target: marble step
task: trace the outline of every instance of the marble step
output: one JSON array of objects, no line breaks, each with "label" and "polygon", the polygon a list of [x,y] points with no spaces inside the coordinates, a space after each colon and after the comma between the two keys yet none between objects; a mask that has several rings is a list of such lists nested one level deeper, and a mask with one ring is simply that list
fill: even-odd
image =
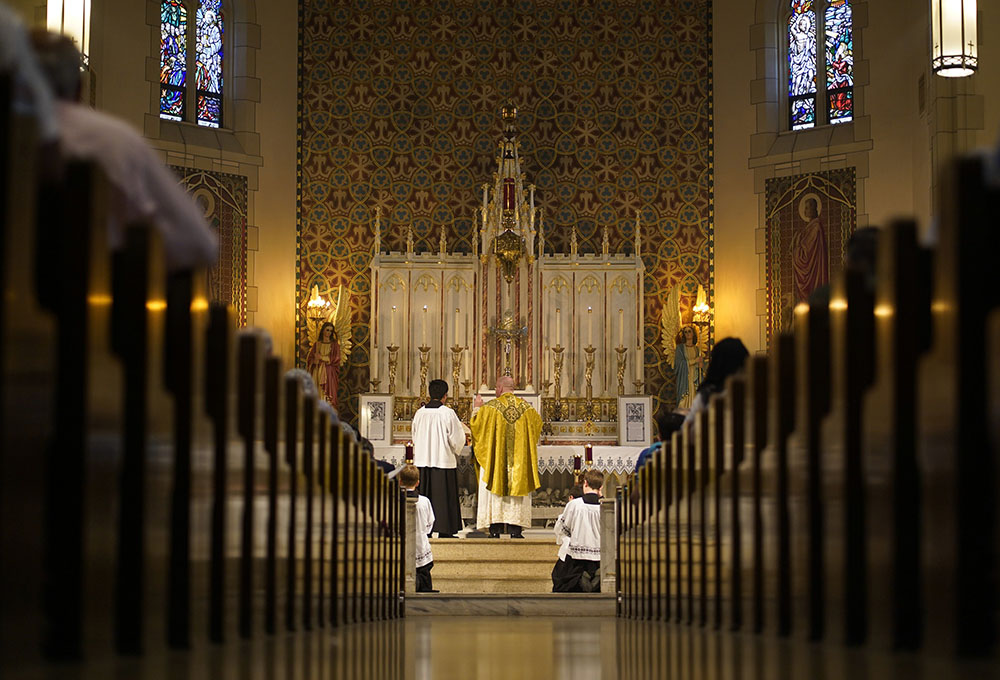
[{"label": "marble step", "polygon": [[460,577],[439,577],[432,572],[433,588],[444,594],[480,594],[503,593],[551,593],[552,583],[549,574],[545,578],[506,576],[501,578],[493,577],[480,578]]},{"label": "marble step", "polygon": [[500,538],[498,539],[431,539],[431,547],[436,565],[442,561],[485,561],[494,562],[517,561],[546,561],[552,563],[557,559],[558,547],[553,538],[541,539],[518,539]]},{"label": "marble step", "polygon": [[553,559],[529,561],[517,560],[506,560],[501,562],[473,560],[451,561],[443,560],[439,561],[435,556],[433,571],[434,576],[457,578],[501,578],[507,576],[514,578],[525,578],[548,579],[555,562]]},{"label": "marble step", "polygon": [[569,616],[574,617],[615,616],[615,594],[561,594],[514,591],[507,593],[468,595],[443,593],[433,594],[419,594],[407,596],[405,604],[406,616]]}]

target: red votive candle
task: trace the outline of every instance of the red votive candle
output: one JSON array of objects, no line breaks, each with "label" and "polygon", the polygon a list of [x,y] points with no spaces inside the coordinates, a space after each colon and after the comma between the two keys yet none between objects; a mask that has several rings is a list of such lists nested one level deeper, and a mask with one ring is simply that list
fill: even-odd
[{"label": "red votive candle", "polygon": [[575,454],[574,457],[574,470],[577,471],[581,470],[581,457],[579,454]]},{"label": "red votive candle", "polygon": [[413,464],[413,442],[409,440],[405,446],[405,463],[409,464]]},{"label": "red votive candle", "polygon": [[587,464],[590,465],[593,463],[593,448],[591,444],[585,444],[585,459]]}]

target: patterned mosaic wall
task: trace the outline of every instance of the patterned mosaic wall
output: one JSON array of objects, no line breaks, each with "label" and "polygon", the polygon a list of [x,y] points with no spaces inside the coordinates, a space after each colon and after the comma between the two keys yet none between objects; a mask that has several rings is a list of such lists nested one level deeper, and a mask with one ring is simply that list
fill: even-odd
[{"label": "patterned mosaic wall", "polygon": [[219,236],[219,260],[217,265],[209,270],[207,288],[210,300],[231,303],[236,311],[239,325],[244,327],[247,322],[247,216],[248,204],[247,179],[243,176],[172,166],[172,170],[180,177],[182,183],[202,207],[209,223]]},{"label": "patterned mosaic wall", "polygon": [[824,172],[769,179],[765,186],[767,256],[768,345],[772,335],[790,328],[795,305],[806,300],[815,288],[828,284],[832,277],[842,269],[846,244],[856,225],[856,180],[854,167]]},{"label": "patterned mosaic wall", "polygon": [[306,355],[303,305],[314,282],[323,290],[342,284],[351,289],[354,349],[341,380],[344,417],[355,419],[358,393],[367,390],[369,267],[375,206],[383,207],[383,248],[403,251],[406,226],[413,225],[416,250],[436,250],[442,224],[447,228],[450,250],[470,252],[473,214],[481,198],[480,185],[492,179],[501,105],[509,98],[517,104],[523,166],[545,216],[547,247],[567,253],[570,225],[578,228],[581,252],[600,252],[601,226],[611,226],[611,248],[631,252],[636,214],[639,210],[646,268],[646,388],[668,406],[673,404],[673,375],[659,349],[660,302],[675,284],[683,285],[683,306],[690,309],[699,283],[711,292],[712,200],[710,4],[705,0],[615,2],[610,0],[384,0],[300,0],[299,147],[299,361]]}]

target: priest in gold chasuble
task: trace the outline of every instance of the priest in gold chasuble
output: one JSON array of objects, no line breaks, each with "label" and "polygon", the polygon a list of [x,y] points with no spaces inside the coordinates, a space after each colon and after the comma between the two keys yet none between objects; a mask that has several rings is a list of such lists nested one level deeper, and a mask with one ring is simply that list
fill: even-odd
[{"label": "priest in gold chasuble", "polygon": [[522,528],[531,525],[530,494],[540,486],[537,449],[542,425],[541,417],[529,403],[513,394],[514,382],[508,375],[497,380],[496,399],[485,404],[477,395],[476,402],[477,410],[471,421],[473,447],[480,470],[477,521],[477,528],[484,529],[488,527],[491,537],[498,537],[507,524],[512,538],[523,537]]}]

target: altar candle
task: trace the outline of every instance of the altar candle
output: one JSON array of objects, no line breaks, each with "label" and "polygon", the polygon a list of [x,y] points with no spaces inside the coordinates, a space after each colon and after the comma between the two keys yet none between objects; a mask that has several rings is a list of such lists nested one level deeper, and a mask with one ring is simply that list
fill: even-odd
[{"label": "altar candle", "polygon": [[460,311],[458,307],[455,310],[454,335],[454,343],[457,347],[459,344],[459,333]]},{"label": "altar candle", "polygon": [[593,448],[592,444],[585,444],[585,460],[588,465],[593,463]]},{"label": "altar candle", "polygon": [[556,310],[555,322],[556,326],[556,346],[561,346],[561,333],[560,310],[558,307]]},{"label": "altar candle", "polygon": [[592,307],[588,307],[588,346],[592,346],[593,324]]},{"label": "altar candle", "polygon": [[394,346],[395,342],[395,335],[396,313],[397,307],[392,305],[391,312],[391,317],[390,340],[389,344]]},{"label": "altar candle", "polygon": [[426,346],[426,322],[427,318],[426,316],[428,308],[427,305],[423,305],[422,326],[422,333],[421,346]]},{"label": "altar candle", "polygon": [[483,192],[483,203],[482,207],[483,223],[485,227],[488,200],[488,188],[486,183],[482,184]]},{"label": "altar candle", "polygon": [[623,346],[623,336],[624,320],[623,309],[621,308],[617,311],[619,311],[618,327],[619,327],[619,346]]}]

